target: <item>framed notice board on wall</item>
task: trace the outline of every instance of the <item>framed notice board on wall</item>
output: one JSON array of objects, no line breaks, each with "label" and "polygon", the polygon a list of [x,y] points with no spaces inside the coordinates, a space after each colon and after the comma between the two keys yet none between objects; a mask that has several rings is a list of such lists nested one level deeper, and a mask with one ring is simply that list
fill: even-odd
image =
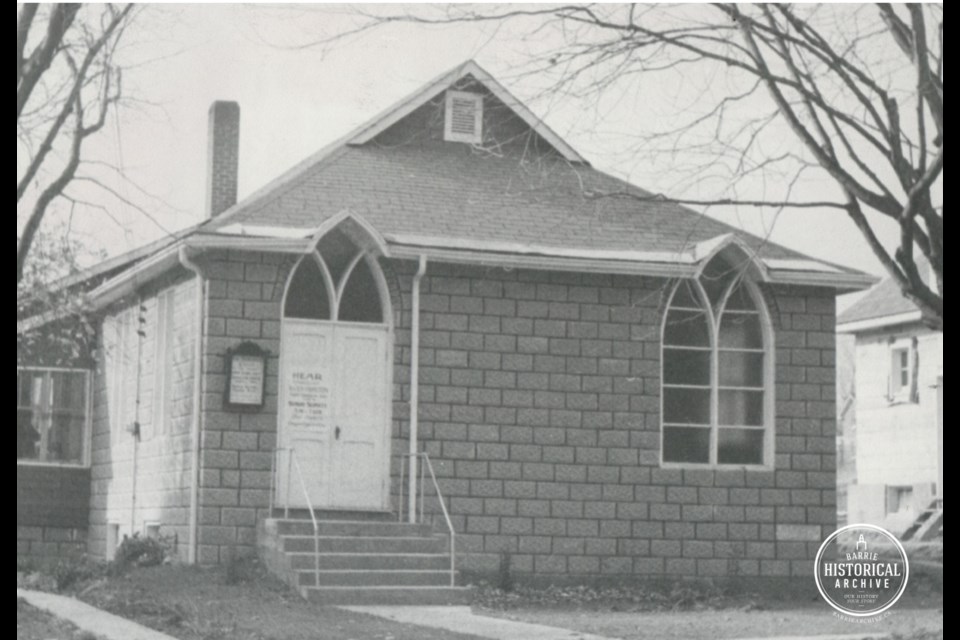
[{"label": "framed notice board on wall", "polygon": [[225,395],[225,408],[232,410],[256,410],[262,408],[264,400],[268,352],[252,342],[244,342],[227,351],[225,359],[227,377]]}]

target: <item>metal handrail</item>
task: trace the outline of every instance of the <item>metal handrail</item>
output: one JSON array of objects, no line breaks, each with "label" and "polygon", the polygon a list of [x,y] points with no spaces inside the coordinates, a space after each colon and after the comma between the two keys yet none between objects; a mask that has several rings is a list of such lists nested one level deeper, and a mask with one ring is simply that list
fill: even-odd
[{"label": "metal handrail", "polygon": [[304,497],[309,511],[314,535],[314,586],[320,588],[320,582],[319,530],[319,526],[312,503],[310,499],[299,461],[293,446],[286,448],[288,458],[285,509],[285,517],[289,517],[290,493],[290,482],[291,468],[295,471]]},{"label": "metal handrail", "polygon": [[[429,455],[425,452],[403,454],[403,458],[422,458],[426,464],[420,466],[421,475],[420,482],[420,522],[424,521],[424,467],[429,473],[441,511],[448,529],[450,545],[450,587],[455,586],[456,572],[455,568],[456,548],[455,543],[456,533],[436,477]],[[402,520],[403,508],[403,481],[405,464],[401,463],[400,504],[399,513]]]}]

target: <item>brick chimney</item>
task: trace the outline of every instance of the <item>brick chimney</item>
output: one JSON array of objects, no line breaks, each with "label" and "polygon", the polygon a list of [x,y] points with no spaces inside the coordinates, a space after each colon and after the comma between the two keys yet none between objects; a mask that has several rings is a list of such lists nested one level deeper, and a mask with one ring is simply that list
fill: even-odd
[{"label": "brick chimney", "polygon": [[231,101],[214,101],[209,109],[208,140],[208,162],[206,208],[208,217],[214,217],[234,205],[237,199],[239,132],[240,109],[238,103]]}]

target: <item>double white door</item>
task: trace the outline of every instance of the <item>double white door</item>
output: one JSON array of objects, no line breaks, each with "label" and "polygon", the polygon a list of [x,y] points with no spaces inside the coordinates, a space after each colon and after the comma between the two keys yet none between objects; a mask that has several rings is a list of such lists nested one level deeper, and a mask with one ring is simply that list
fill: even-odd
[{"label": "double white door", "polygon": [[307,507],[307,495],[314,508],[330,509],[380,510],[388,508],[390,401],[388,369],[388,334],[386,326],[292,319],[285,319],[282,329],[277,473],[278,505],[296,507]]}]

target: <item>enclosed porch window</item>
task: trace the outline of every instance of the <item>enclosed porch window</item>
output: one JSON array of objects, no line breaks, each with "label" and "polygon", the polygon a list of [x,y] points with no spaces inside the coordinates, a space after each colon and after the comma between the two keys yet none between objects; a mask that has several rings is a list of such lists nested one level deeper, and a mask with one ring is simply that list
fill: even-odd
[{"label": "enclosed porch window", "polygon": [[86,463],[86,452],[89,429],[89,411],[90,381],[89,372],[84,370],[36,368],[17,368],[18,399],[17,408],[17,462],[29,462],[79,465]]}]

